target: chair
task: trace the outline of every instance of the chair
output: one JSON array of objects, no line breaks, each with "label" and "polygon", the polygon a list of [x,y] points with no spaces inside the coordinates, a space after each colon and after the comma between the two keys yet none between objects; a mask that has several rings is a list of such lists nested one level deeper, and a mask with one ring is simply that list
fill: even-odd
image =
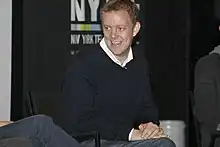
[{"label": "chair", "polygon": [[[61,98],[61,92],[37,92],[29,91],[25,99],[26,109],[28,117],[29,116],[40,114],[44,114],[53,118],[54,120],[58,119],[56,114],[58,114],[60,110],[62,108],[60,104],[61,104],[60,96]],[[88,132],[88,133],[78,136],[73,136],[78,142],[87,141],[85,140],[94,139],[95,141],[95,145],[96,147],[100,147],[100,136],[98,132]],[[60,109],[57,109],[58,108]]]},{"label": "chair", "polygon": [[[193,92],[190,91],[189,93],[190,103],[193,113],[193,121],[195,126],[196,134],[197,143],[199,147],[201,147],[202,146],[201,139],[200,129],[201,127],[199,122],[197,118],[194,110],[195,102],[194,98],[193,97]],[[211,135],[210,133],[211,137],[211,140],[209,144],[209,147],[214,147],[216,139],[220,137],[220,132],[219,132],[216,130],[215,134],[214,131]]]}]

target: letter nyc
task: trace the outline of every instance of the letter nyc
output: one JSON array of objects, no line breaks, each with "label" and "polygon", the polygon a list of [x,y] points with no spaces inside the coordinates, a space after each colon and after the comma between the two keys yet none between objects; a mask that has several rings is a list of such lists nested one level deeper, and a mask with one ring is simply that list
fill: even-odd
[{"label": "letter nyc", "polygon": [[[80,22],[86,21],[85,10],[85,4],[86,4],[85,2],[86,0],[71,0],[71,21],[82,21]],[[87,0],[89,5],[89,6],[91,13],[90,12],[91,16],[92,17],[90,17],[92,22],[97,22],[98,17],[97,19],[97,17],[99,4],[100,4],[100,0]],[[136,5],[139,7],[139,4]],[[109,0],[105,0],[106,2]]]}]

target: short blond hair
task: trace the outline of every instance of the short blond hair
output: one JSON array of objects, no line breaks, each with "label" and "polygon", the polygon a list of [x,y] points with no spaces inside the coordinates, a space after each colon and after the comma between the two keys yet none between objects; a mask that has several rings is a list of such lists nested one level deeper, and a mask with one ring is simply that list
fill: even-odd
[{"label": "short blond hair", "polygon": [[102,14],[105,12],[117,11],[122,10],[126,10],[128,13],[130,17],[133,24],[135,24],[135,23],[140,20],[138,20],[138,16],[139,10],[137,6],[134,2],[133,0],[110,0],[100,9],[100,13],[101,19],[102,21]]}]

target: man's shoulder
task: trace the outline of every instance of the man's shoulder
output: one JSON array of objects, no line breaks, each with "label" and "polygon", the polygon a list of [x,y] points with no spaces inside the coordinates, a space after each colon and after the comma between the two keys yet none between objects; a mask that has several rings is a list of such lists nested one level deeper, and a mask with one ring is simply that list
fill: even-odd
[{"label": "man's shoulder", "polygon": [[97,52],[98,53],[100,49],[100,45],[99,44],[95,44],[93,45],[82,45],[82,47],[80,47],[80,49],[76,51],[74,55],[72,57],[73,60],[87,60],[91,58],[93,58],[93,56],[97,56]]},{"label": "man's shoulder", "polygon": [[220,58],[219,54],[215,53],[211,53],[213,54],[209,54],[200,58],[196,63],[195,68],[195,72],[197,73],[201,73],[199,74],[204,73],[202,74],[207,73],[211,73],[215,74],[216,72],[220,72]]},{"label": "man's shoulder", "polygon": [[69,64],[70,68],[75,67],[77,68],[78,67],[82,68],[86,66],[90,66],[90,65],[95,63],[94,60],[99,57],[99,53],[101,49],[99,44],[94,44],[96,45],[86,45],[82,46],[79,50],[76,51],[74,55],[72,55],[69,61]]},{"label": "man's shoulder", "polygon": [[220,65],[220,55],[216,53],[211,53],[213,54],[209,54],[200,58],[196,63],[196,66],[211,66]]}]

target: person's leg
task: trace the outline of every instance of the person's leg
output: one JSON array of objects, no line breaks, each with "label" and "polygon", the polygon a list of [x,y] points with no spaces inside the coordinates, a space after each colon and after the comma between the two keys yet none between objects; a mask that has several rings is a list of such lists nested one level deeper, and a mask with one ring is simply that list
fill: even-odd
[{"label": "person's leg", "polygon": [[[158,139],[151,139],[147,140],[133,141],[128,142],[126,141],[111,141],[101,140],[101,147],[176,147],[173,141],[167,138],[162,138]],[[95,145],[94,141],[86,141],[81,143],[82,147],[95,147]]]},{"label": "person's leg", "polygon": [[[147,146],[152,147],[176,147],[175,143],[171,140],[168,138],[162,138],[158,139],[154,139],[150,140],[147,142],[145,141],[144,140],[145,144],[143,147],[145,146],[146,147],[146,146],[149,147]],[[141,147],[143,146],[141,146],[139,146]],[[150,144],[149,142],[150,141]],[[151,145],[148,145],[149,144]]]},{"label": "person's leg", "polygon": [[33,142],[35,145],[41,143],[42,146],[53,147],[59,147],[63,146],[68,147],[79,147],[80,145],[75,139],[70,136],[59,127],[53,123],[52,119],[51,118],[44,115],[35,115],[15,122],[11,124],[1,127],[0,128],[0,138],[17,137],[23,137],[30,138]]},{"label": "person's leg", "polygon": [[28,139],[20,137],[12,137],[14,138],[10,138],[2,139],[0,141],[0,147],[34,147],[30,139]]}]

